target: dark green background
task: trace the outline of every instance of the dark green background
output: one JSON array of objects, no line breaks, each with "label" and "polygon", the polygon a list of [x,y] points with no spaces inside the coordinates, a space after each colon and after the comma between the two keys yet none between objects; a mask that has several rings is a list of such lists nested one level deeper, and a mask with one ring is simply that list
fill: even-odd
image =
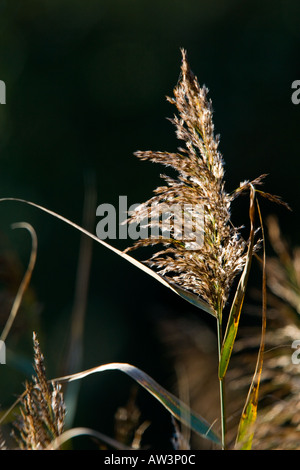
[{"label": "dark green background", "polygon": [[[216,132],[221,134],[220,149],[225,159],[227,190],[233,190],[241,181],[269,173],[264,189],[283,197],[293,208],[292,213],[268,204],[263,204],[264,213],[277,212],[284,231],[291,243],[299,243],[299,138],[300,108],[291,103],[291,82],[300,78],[299,1],[177,0],[104,0],[76,1],[59,0],[19,1],[0,1],[0,77],[7,85],[7,105],[0,105],[0,196],[22,197],[43,205],[80,224],[82,220],[85,175],[91,171],[96,178],[97,202],[117,204],[119,195],[127,195],[130,204],[147,200],[159,181],[160,166],[138,161],[132,154],[137,150],[176,150],[177,143],[173,127],[165,118],[173,116],[174,108],[165,100],[178,81],[180,65],[180,47],[187,49],[190,63],[200,82],[208,87],[213,103]],[[143,369],[170,389],[175,375],[156,333],[156,320],[165,315],[202,315],[136,269],[95,243],[86,316],[83,369],[112,361],[129,362]],[[33,327],[38,332],[47,361],[49,378],[59,374],[70,327],[80,236],[75,230],[33,208],[10,202],[0,204],[0,215],[3,253],[10,249],[21,262],[20,273],[25,269],[30,248],[30,241],[27,232],[10,230],[10,223],[26,220],[35,227],[39,241],[38,258],[31,285],[36,297],[20,315],[29,315],[30,320],[19,320],[7,341],[7,347],[31,360],[30,342]],[[108,373],[88,379],[82,385],[76,424],[93,427],[112,435],[112,417],[117,407],[126,402],[132,382],[119,372]],[[8,362],[5,371],[1,368],[1,403],[6,407],[21,390],[25,374],[12,369]],[[153,419],[154,438],[168,446],[169,435],[158,432],[169,418],[153,400],[141,392],[141,406]],[[236,207],[236,224],[247,223],[247,200]],[[125,248],[126,242],[112,241],[116,247]]]}]

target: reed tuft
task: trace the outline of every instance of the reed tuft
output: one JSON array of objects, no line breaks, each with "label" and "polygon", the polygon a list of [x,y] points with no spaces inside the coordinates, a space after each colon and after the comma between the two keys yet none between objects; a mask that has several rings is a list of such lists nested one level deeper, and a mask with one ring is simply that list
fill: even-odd
[{"label": "reed tuft", "polygon": [[[178,175],[177,179],[161,175],[166,184],[155,189],[155,196],[139,206],[130,214],[129,223],[141,224],[151,216],[151,221],[146,225],[153,230],[155,226],[160,231],[158,235],[139,239],[129,250],[144,246],[163,244],[163,249],[153,255],[147,263],[156,268],[161,276],[169,276],[169,280],[198,295],[212,307],[216,315],[220,315],[227,300],[234,278],[243,269],[246,259],[246,244],[240,235],[239,230],[232,223],[230,210],[235,194],[229,195],[224,188],[224,168],[222,156],[218,149],[219,137],[214,135],[213,113],[211,100],[207,97],[208,91],[205,85],[201,88],[188,63],[186,53],[182,50],[181,78],[174,90],[174,98],[166,98],[177,107],[177,115],[170,121],[175,125],[177,138],[184,141],[186,148],[179,148],[177,153],[145,151],[139,151],[134,154],[142,160],[148,160],[171,167],[177,171]],[[175,204],[181,207],[181,214],[185,224],[183,238],[177,237],[180,230],[173,214],[168,214],[168,208]],[[170,230],[168,236],[164,236],[163,221],[166,217],[170,221]],[[201,228],[201,239],[195,239],[196,227]]]},{"label": "reed tuft", "polygon": [[33,376],[32,381],[25,384],[25,392],[22,399],[20,409],[21,417],[15,425],[16,432],[14,434],[19,447],[24,450],[37,450],[46,449],[51,446],[51,442],[63,432],[65,413],[65,407],[60,385],[56,383],[49,384],[46,378],[46,374],[43,356],[35,332],[33,336],[34,354],[34,364],[35,376]]}]

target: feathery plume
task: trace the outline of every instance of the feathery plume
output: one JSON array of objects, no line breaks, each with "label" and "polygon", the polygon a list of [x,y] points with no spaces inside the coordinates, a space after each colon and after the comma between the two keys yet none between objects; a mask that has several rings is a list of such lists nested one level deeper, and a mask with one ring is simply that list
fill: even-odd
[{"label": "feathery plume", "polygon": [[46,379],[44,360],[35,332],[33,336],[34,350],[34,369],[36,374],[33,378],[31,383],[27,382],[24,396],[22,400],[20,409],[21,417],[15,426],[16,430],[15,437],[20,448],[24,450],[40,450],[48,448],[52,441],[62,433],[64,424],[65,412],[65,407],[60,385],[56,383],[49,384]]},{"label": "feathery plume", "polygon": [[[175,125],[177,138],[184,141],[186,148],[179,148],[177,153],[145,151],[139,151],[134,154],[142,160],[147,160],[169,166],[176,170],[178,174],[177,179],[162,175],[165,185],[157,188],[153,197],[136,208],[130,215],[128,222],[142,225],[145,220],[144,226],[151,230],[151,235],[138,240],[129,250],[144,246],[163,244],[163,249],[154,255],[146,262],[158,270],[159,275],[166,276],[169,280],[198,295],[212,307],[216,314],[220,316],[229,294],[230,288],[236,275],[242,270],[246,259],[245,249],[246,244],[230,220],[230,207],[235,195],[229,195],[224,188],[224,169],[222,156],[218,149],[219,137],[214,134],[213,114],[211,100],[207,98],[208,91],[205,85],[201,88],[187,61],[186,53],[183,49],[180,81],[174,90],[174,98],[166,98],[177,107],[178,114],[170,121]],[[169,224],[169,232],[164,230],[166,220]],[[175,205],[178,211],[171,210]]]}]

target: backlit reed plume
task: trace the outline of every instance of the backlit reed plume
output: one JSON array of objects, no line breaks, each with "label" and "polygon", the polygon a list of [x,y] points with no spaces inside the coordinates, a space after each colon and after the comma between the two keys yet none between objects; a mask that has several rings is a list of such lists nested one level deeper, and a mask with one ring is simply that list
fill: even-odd
[{"label": "backlit reed plume", "polygon": [[[162,175],[166,185],[156,188],[154,197],[137,207],[130,215],[129,223],[143,224],[144,219],[149,222],[143,225],[152,231],[147,238],[140,238],[130,249],[150,245],[163,244],[163,249],[152,256],[148,263],[162,275],[178,285],[195,293],[209,304],[216,316],[220,315],[227,300],[230,288],[236,275],[242,270],[246,259],[245,250],[246,244],[240,236],[238,229],[233,226],[230,219],[230,207],[234,196],[227,193],[224,188],[224,170],[222,157],[218,149],[219,139],[214,133],[213,114],[211,100],[207,98],[208,91],[205,86],[200,87],[197,79],[193,74],[187,61],[186,52],[182,50],[181,76],[178,84],[174,90],[174,98],[166,98],[177,107],[177,115],[170,121],[175,125],[177,138],[185,142],[185,148],[179,148],[177,153],[153,151],[138,151],[135,155],[142,160],[148,160],[171,167],[178,172],[177,179]],[[182,220],[186,224],[179,237],[180,230],[174,212],[167,214],[168,207],[175,205],[180,208]],[[168,218],[170,229],[166,237],[162,218]],[[160,232],[153,235],[154,228],[159,228]]]},{"label": "backlit reed plume", "polygon": [[30,450],[39,450],[48,448],[52,441],[62,433],[64,424],[65,412],[65,407],[62,393],[58,383],[49,384],[46,379],[44,360],[36,335],[34,333],[34,369],[36,374],[31,383],[26,382],[26,389],[21,404],[20,410],[21,416],[16,426],[15,438],[21,449]]}]

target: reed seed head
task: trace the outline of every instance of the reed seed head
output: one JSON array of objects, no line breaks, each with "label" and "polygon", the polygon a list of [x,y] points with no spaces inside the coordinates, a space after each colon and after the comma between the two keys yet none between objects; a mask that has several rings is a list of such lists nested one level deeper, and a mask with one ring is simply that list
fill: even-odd
[{"label": "reed seed head", "polygon": [[[205,86],[201,87],[191,70],[187,60],[186,52],[182,50],[181,78],[174,90],[174,98],[167,98],[177,109],[177,113],[171,121],[175,125],[177,138],[183,141],[186,146],[178,148],[178,153],[151,151],[139,151],[134,154],[142,160],[148,160],[171,167],[178,173],[177,179],[162,175],[165,184],[154,191],[155,195],[151,199],[140,205],[130,214],[129,223],[141,224],[145,220],[149,220],[149,212],[152,216],[146,227],[161,229],[158,235],[140,239],[128,250],[143,246],[161,244],[163,249],[151,257],[147,262],[158,271],[160,275],[165,276],[171,281],[198,295],[210,305],[218,316],[228,297],[233,280],[242,269],[246,260],[245,248],[246,244],[230,220],[230,208],[234,195],[229,195],[224,188],[224,168],[222,156],[218,149],[219,139],[214,132],[212,104]],[[188,221],[182,237],[178,237],[178,226],[174,214],[166,214],[166,207],[175,206],[181,208],[184,221]],[[164,235],[162,217],[168,218],[171,228],[167,236]]]},{"label": "reed seed head", "polygon": [[46,378],[44,359],[35,333],[33,338],[34,346],[34,365],[35,375],[30,383],[27,382],[24,396],[21,403],[20,410],[21,416],[15,426],[16,428],[15,438],[21,449],[30,450],[40,450],[48,448],[53,440],[61,434],[63,430],[65,414],[65,408],[62,391],[59,384],[53,383],[49,384]]}]

